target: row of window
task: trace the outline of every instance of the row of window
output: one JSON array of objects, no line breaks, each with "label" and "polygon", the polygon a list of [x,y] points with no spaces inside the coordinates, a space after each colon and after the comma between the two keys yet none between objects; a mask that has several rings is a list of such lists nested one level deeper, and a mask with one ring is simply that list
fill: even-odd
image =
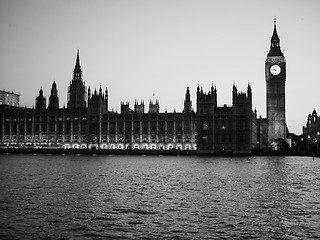
[{"label": "row of window", "polygon": [[[88,126],[87,124],[75,124],[67,123],[63,124],[58,122],[57,124],[53,123],[43,123],[41,124],[37,123],[24,125],[24,124],[9,124],[11,123],[4,124],[4,130],[6,133],[10,132],[10,125],[12,132],[25,132],[39,132],[41,127],[41,132],[55,132],[56,129],[58,133],[59,132],[63,132],[64,129],[67,133],[71,131],[71,128],[75,132],[81,132],[85,133],[88,129],[91,132],[98,132],[100,128],[99,123],[92,123]],[[190,133],[191,131],[191,123],[187,123],[183,125],[182,123],[177,123],[175,127],[173,123],[168,123],[167,126],[163,123],[158,125],[154,123],[149,124],[147,123],[141,126],[140,124],[134,125],[132,130],[132,124],[117,124],[113,122],[109,124],[102,124],[102,132],[108,132],[108,127],[111,134],[118,132],[119,133],[129,132],[139,133],[142,131],[142,133],[156,133],[158,132],[163,134],[167,131],[169,134],[170,132],[183,133],[181,132]]]},{"label": "row of window", "polygon": [[[219,144],[220,143],[230,143],[228,144],[237,143],[247,143],[249,140],[248,136],[244,135],[237,135],[235,139],[234,139],[232,135],[220,135],[216,134],[215,137],[215,143]],[[202,136],[202,140],[201,142],[205,144],[208,143],[210,143],[210,137],[208,135],[204,135]]]}]

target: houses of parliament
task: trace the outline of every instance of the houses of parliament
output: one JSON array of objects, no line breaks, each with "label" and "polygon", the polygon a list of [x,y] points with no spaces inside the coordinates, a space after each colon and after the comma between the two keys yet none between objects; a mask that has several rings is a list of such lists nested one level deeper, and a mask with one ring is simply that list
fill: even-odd
[{"label": "houses of parliament", "polygon": [[173,149],[182,150],[194,150],[200,154],[211,154],[228,153],[233,154],[250,153],[256,149],[268,149],[275,140],[281,139],[286,140],[288,131],[286,126],[285,103],[286,61],[280,46],[280,40],[277,33],[276,22],[274,22],[274,28],[269,51],[265,63],[265,72],[267,108],[267,118],[258,117],[256,111],[252,110],[252,90],[249,83],[245,92],[240,92],[234,84],[232,91],[232,106],[217,106],[217,90],[213,85],[207,93],[198,86],[196,90],[196,105],[192,105],[189,86],[186,90],[184,100],[184,107],[182,112],[159,112],[159,101],[150,101],[147,113],[144,102],[134,102],[134,109],[130,109],[128,102],[121,102],[121,112],[110,111],[108,104],[108,90],[100,88],[96,90],[87,89],[82,78],[82,71],[78,49],[72,80],[68,89],[67,107],[60,107],[57,86],[53,81],[48,104],[41,88],[36,99],[34,108],[26,108],[2,105],[0,118],[1,126],[1,147],[61,148],[93,149],[136,149],[169,150]]}]

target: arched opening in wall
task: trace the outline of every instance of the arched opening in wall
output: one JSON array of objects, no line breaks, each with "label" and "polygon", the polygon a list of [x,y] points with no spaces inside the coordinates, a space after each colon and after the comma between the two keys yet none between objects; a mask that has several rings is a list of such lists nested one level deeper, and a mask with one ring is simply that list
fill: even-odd
[{"label": "arched opening in wall", "polygon": [[65,149],[70,149],[70,145],[68,144],[66,144],[62,147]]},{"label": "arched opening in wall", "polygon": [[101,147],[101,149],[107,149],[107,145],[106,144],[102,144]]},{"label": "arched opening in wall", "polygon": [[89,148],[94,150],[98,149],[99,145],[98,147],[98,144],[91,144],[89,147]]},{"label": "arched opening in wall", "polygon": [[79,149],[79,145],[77,144],[73,144],[72,148],[75,149]]},{"label": "arched opening in wall", "polygon": [[175,147],[179,150],[182,150],[182,146],[183,145],[179,144]]},{"label": "arched opening in wall", "polygon": [[87,148],[86,144],[82,144],[81,147],[81,149],[86,149]]},{"label": "arched opening in wall", "polygon": [[173,145],[172,144],[168,144],[170,145],[167,145],[167,150],[172,150],[173,149]]}]

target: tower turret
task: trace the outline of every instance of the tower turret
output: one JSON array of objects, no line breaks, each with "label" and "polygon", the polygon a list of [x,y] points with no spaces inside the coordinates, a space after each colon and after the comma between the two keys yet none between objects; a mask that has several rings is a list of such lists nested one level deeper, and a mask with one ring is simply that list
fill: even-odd
[{"label": "tower turret", "polygon": [[157,99],[155,102],[152,100],[150,100],[149,105],[149,113],[159,113],[159,102]]},{"label": "tower turret", "polygon": [[45,109],[46,107],[46,98],[43,96],[43,92],[42,87],[39,91],[39,94],[37,98],[36,97],[36,101],[35,108],[38,109]]},{"label": "tower turret", "polygon": [[108,91],[106,86],[105,93],[105,100],[106,110],[108,113]]},{"label": "tower turret", "polygon": [[144,102],[141,100],[140,104],[136,99],[134,106],[134,112],[139,113],[144,113],[145,109]]},{"label": "tower turret", "polygon": [[88,91],[88,99],[92,98],[91,97],[91,90],[89,86]]},{"label": "tower turret", "polygon": [[99,95],[103,96],[102,95],[102,91],[101,84],[99,90]]},{"label": "tower turret", "polygon": [[106,91],[106,95],[102,94],[102,89],[100,85],[99,92],[95,89],[93,93],[91,93],[91,89],[89,87],[88,92],[88,114],[91,115],[102,115],[108,112],[107,103],[107,93]]},{"label": "tower turret", "polygon": [[52,85],[51,92],[51,94],[49,98],[49,104],[48,108],[51,109],[58,109],[59,107],[59,99],[57,90],[55,80]]},{"label": "tower turret", "polygon": [[247,94],[248,98],[251,102],[252,104],[252,89],[250,83],[248,83],[247,90]]},{"label": "tower turret", "polygon": [[249,115],[252,113],[252,92],[250,84],[248,84],[247,88],[247,92],[243,92],[239,91],[238,90],[235,84],[234,83],[233,90],[233,100],[232,98],[233,106],[233,113],[239,115],[239,114],[244,115],[244,114]]},{"label": "tower turret", "polygon": [[189,88],[188,86],[186,92],[185,96],[184,107],[184,111],[182,112],[189,113],[192,111],[192,103],[191,101]]},{"label": "tower turret", "polygon": [[198,86],[197,93],[197,150],[199,153],[203,152],[207,153],[214,152],[214,138],[215,134],[214,123],[214,114],[217,107],[217,92],[216,88],[212,85],[208,93],[205,93],[201,87],[201,90]]}]

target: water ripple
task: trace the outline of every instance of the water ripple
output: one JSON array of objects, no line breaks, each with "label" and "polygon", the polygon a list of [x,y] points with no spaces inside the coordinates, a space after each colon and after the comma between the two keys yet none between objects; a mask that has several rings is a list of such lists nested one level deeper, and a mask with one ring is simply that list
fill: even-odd
[{"label": "water ripple", "polygon": [[0,239],[36,239],[40,238],[55,239],[246,239],[311,239],[320,238],[320,202],[320,162],[306,157],[207,158],[191,157],[88,156],[82,155],[69,156],[41,155],[30,156],[18,155],[1,155],[0,160]]}]

